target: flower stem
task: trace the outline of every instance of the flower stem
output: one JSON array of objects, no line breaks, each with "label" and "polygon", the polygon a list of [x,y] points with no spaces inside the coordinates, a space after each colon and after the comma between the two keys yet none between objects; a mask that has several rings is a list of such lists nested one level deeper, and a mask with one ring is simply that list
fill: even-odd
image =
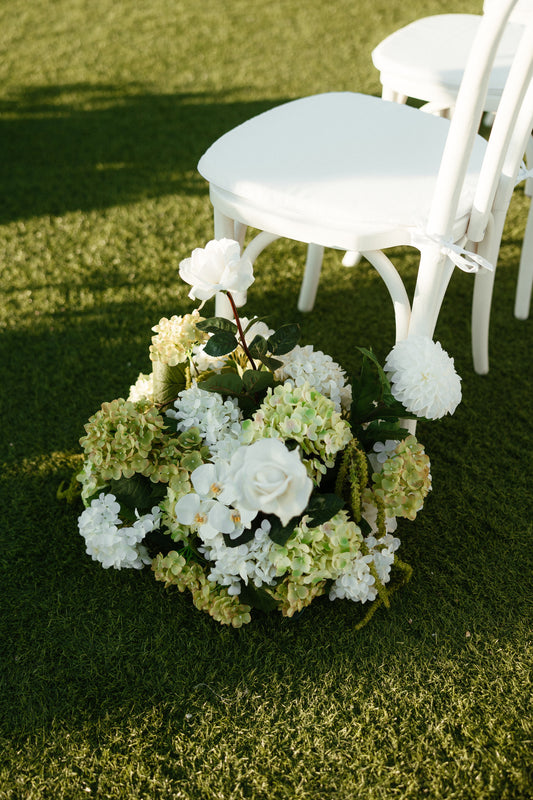
[{"label": "flower stem", "polygon": [[246,343],[245,337],[242,328],[240,320],[235,303],[232,296],[228,290],[227,296],[230,303],[238,330],[240,340],[244,351],[251,365],[253,370],[256,370],[257,368],[252,358]]}]

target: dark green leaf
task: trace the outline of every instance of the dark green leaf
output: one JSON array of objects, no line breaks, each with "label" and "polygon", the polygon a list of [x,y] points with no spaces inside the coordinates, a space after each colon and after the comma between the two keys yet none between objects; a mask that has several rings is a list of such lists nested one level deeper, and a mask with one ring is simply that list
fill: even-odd
[{"label": "dark green leaf", "polygon": [[237,325],[232,321],[228,319],[220,317],[213,317],[201,321],[196,324],[196,327],[200,330],[212,333],[216,333],[220,331],[224,331],[231,332],[235,334],[237,333]]},{"label": "dark green leaf", "polygon": [[265,338],[259,335],[256,335],[248,347],[250,354],[253,358],[263,358],[261,357],[267,354],[268,348],[267,342]]},{"label": "dark green leaf", "polygon": [[283,362],[270,356],[263,355],[259,357],[260,360],[267,368],[273,372],[277,369],[283,365]]},{"label": "dark green leaf", "polygon": [[159,483],[152,483],[149,478],[136,473],[130,478],[121,478],[117,480],[111,480],[109,483],[108,493],[113,494],[121,506],[121,510],[127,511],[131,512],[130,516],[134,516],[135,509],[141,514],[151,511],[152,507],[156,505],[162,500],[166,493],[167,489],[166,485]]},{"label": "dark green leaf", "polygon": [[241,584],[241,591],[239,597],[240,601],[262,611],[267,613],[277,608],[278,602],[262,587],[258,588],[250,583],[246,585]]},{"label": "dark green leaf", "polygon": [[269,532],[269,536],[273,542],[281,546],[285,545],[292,535],[300,520],[294,516],[287,525],[283,526],[280,519],[272,514],[267,517],[271,524],[271,528]]},{"label": "dark green leaf", "polygon": [[249,394],[255,394],[266,390],[269,386],[273,386],[274,380],[271,372],[256,370],[246,370],[242,377],[244,388]]},{"label": "dark green leaf", "polygon": [[186,371],[187,363],[183,362],[174,366],[169,366],[159,361],[154,361],[153,368],[154,402],[159,405],[168,405],[176,399],[180,391],[186,388]]},{"label": "dark green leaf", "polygon": [[400,428],[399,424],[395,424],[388,421],[372,421],[366,428],[365,432],[367,441],[376,442],[382,442],[393,439],[396,440],[403,438],[402,433],[406,429]]},{"label": "dark green leaf", "polygon": [[254,538],[255,533],[252,527],[244,530],[240,536],[232,539],[229,534],[224,534],[224,541],[227,547],[233,548],[238,546],[242,544],[246,544]]},{"label": "dark green leaf", "polygon": [[237,348],[238,342],[234,334],[229,331],[222,330],[212,335],[204,347],[204,351],[208,356],[217,357],[223,356],[231,352]]},{"label": "dark green leaf", "polygon": [[294,323],[290,323],[282,326],[269,337],[267,341],[270,353],[274,355],[283,355],[291,351],[297,345],[300,338],[300,328],[298,324]]},{"label": "dark green leaf", "polygon": [[241,394],[242,388],[242,381],[238,374],[234,372],[223,372],[219,374],[212,374],[207,378],[199,382],[198,386],[206,391],[217,392],[223,395],[237,396]]},{"label": "dark green leaf", "polygon": [[306,513],[311,517],[308,523],[308,527],[317,527],[323,524],[332,518],[344,506],[344,502],[342,498],[335,494],[316,494],[311,497]]}]

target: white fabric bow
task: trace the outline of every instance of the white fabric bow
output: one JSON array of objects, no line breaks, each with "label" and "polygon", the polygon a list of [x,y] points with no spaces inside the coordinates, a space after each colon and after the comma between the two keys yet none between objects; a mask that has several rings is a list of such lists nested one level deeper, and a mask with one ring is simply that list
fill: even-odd
[{"label": "white fabric bow", "polygon": [[486,259],[482,256],[474,252],[467,250],[455,242],[451,239],[446,239],[442,236],[432,235],[424,231],[418,230],[412,234],[412,244],[420,250],[430,242],[439,246],[441,253],[449,258],[453,264],[463,271],[469,273],[476,273],[481,269],[485,269],[489,271],[494,271],[494,266]]},{"label": "white fabric bow", "polygon": [[520,165],[516,181],[516,186],[520,183],[525,180],[533,178],[533,169],[528,169],[524,161]]}]

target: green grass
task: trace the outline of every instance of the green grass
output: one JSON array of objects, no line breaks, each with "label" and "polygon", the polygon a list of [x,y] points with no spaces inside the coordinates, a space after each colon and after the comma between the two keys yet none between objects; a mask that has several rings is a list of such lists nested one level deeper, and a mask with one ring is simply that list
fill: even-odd
[{"label": "green grass", "polygon": [[[416,568],[411,583],[361,631],[354,631],[359,611],[349,603],[320,600],[295,620],[259,616],[243,630],[227,630],[193,608],[188,597],[167,591],[147,572],[105,571],[87,557],[76,524],[79,507],[56,501],[56,489],[74,468],[84,423],[103,401],[124,394],[140,370],[147,370],[151,328],[160,317],[192,309],[178,275],[179,261],[211,238],[212,224],[207,189],[195,170],[200,154],[222,131],[287,98],[342,88],[378,94],[380,82],[370,63],[370,50],[391,30],[425,13],[480,9],[477,2],[365,0],[274,0],[270,3],[176,0],[69,0],[0,3],[2,188],[0,203],[0,410],[3,432],[0,442],[0,634],[0,800],[76,800],[80,798],[339,799],[515,800],[533,795],[531,478],[533,449],[531,364],[532,324],[515,320],[512,311],[520,242],[528,207],[520,190],[515,195],[504,236],[493,307],[490,374],[481,378],[472,372],[469,344],[471,276],[454,274],[436,335],[454,357],[463,381],[463,402],[453,417],[418,428],[432,461],[434,490],[417,522],[401,527],[402,557]],[[282,241],[260,257],[246,313],[270,314],[273,325],[298,320],[304,338],[353,370],[356,344],[372,345],[381,358],[392,344],[393,318],[386,290],[368,265],[345,271],[338,253],[329,253],[315,311],[305,316],[295,310],[305,248]],[[395,258],[411,289],[417,272],[414,253],[400,249]]]}]

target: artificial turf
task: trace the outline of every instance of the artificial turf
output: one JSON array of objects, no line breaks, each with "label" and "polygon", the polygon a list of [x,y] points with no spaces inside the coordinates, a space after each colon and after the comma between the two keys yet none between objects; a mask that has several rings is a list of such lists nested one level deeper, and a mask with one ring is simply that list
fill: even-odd
[{"label": "artificial turf", "polygon": [[[371,64],[370,51],[387,33],[421,15],[449,11],[479,11],[482,3],[384,0],[273,0],[269,4],[239,0],[119,0],[12,0],[0,4],[1,98],[0,294],[1,412],[0,469],[0,662],[0,800],[104,798],[353,799],[519,800],[533,796],[531,475],[533,458],[531,356],[532,322],[515,320],[512,311],[520,244],[529,204],[517,189],[505,230],[496,284],[491,329],[491,371],[481,378],[472,371],[469,342],[472,277],[458,272],[452,279],[436,333],[462,376],[463,401],[453,417],[417,427],[432,461],[433,491],[417,521],[400,526],[401,556],[415,568],[411,582],[359,632],[354,629],[360,612],[349,602],[320,599],[296,619],[259,615],[241,630],[226,629],[193,608],[189,597],[164,589],[148,572],[104,570],[87,556],[75,523],[81,507],[57,500],[57,489],[76,467],[84,421],[105,401],[125,394],[140,370],[147,371],[151,328],[161,317],[193,309],[178,275],[179,261],[213,236],[207,187],[196,171],[197,158],[221,132],[286,99],[339,88],[379,94],[378,76]],[[306,316],[295,310],[305,251],[301,244],[278,242],[260,257],[245,313],[269,316],[273,325],[299,321],[304,338],[353,371],[358,366],[355,344],[370,346],[383,358],[393,342],[393,315],[385,288],[367,263],[349,271],[340,265],[340,253],[328,252],[315,310]],[[414,252],[402,248],[393,255],[408,286],[413,287],[417,264]]]}]

